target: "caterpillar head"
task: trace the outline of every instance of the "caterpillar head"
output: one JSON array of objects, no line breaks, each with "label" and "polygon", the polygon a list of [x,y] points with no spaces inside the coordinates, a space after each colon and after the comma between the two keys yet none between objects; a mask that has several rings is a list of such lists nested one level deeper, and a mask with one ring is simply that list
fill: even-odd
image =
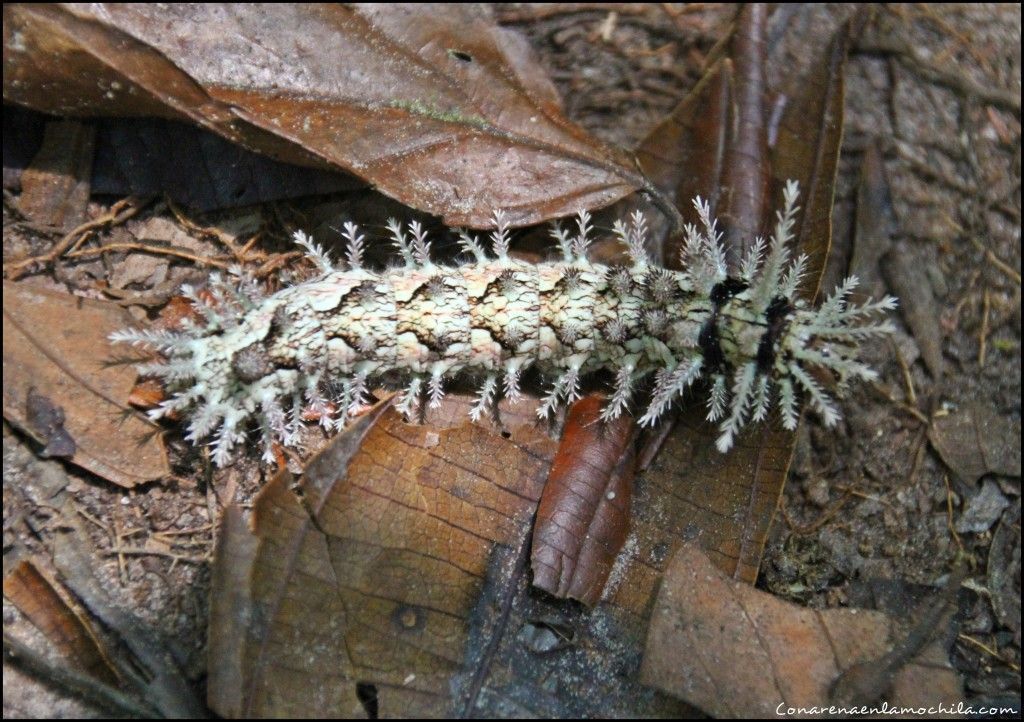
[{"label": "caterpillar head", "polygon": [[198,320],[186,322],[180,331],[146,331],[126,330],[113,333],[110,340],[148,348],[159,353],[161,360],[139,365],[140,374],[160,379],[167,388],[169,397],[148,414],[154,420],[182,412],[189,412],[188,440],[197,441],[213,435],[213,459],[220,467],[226,463],[233,447],[244,439],[244,430],[250,418],[256,417],[264,429],[282,438],[294,436],[296,423],[281,406],[280,398],[291,396],[294,389],[301,388],[299,368],[294,363],[282,362],[279,349],[288,345],[280,341],[289,333],[282,325],[282,317],[271,302],[248,308],[248,313],[240,314],[221,297],[213,301],[187,287],[182,290],[192,301]]}]

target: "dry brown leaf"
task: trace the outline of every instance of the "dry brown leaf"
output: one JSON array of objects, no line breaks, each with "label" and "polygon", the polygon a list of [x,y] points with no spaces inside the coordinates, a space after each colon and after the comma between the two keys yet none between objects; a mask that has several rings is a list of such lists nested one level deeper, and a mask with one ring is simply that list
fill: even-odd
[{"label": "dry brown leaf", "polygon": [[[902,633],[882,612],[851,609],[814,610],[798,606],[728,578],[694,544],[682,547],[667,569],[649,629],[642,674],[644,682],[690,702],[714,717],[774,718],[792,707],[828,706],[833,682],[852,665],[884,657]],[[954,705],[962,699],[957,678],[939,644],[933,644],[895,674],[891,695],[893,705],[932,706],[941,703]]]},{"label": "dry brown leaf", "polygon": [[881,270],[890,290],[899,300],[898,311],[908,326],[920,350],[921,356],[933,379],[940,380],[944,372],[944,362],[942,350],[944,333],[940,321],[942,310],[934,292],[927,269],[937,264],[926,262],[935,249],[919,249],[904,241],[899,241],[881,259]]},{"label": "dry brown leaf", "polygon": [[4,578],[3,593],[74,667],[108,684],[117,683],[117,674],[102,650],[89,624],[77,610],[69,604],[55,588],[53,583],[30,561],[24,559]]},{"label": "dry brown leaf", "polygon": [[981,404],[975,404],[935,418],[929,428],[929,439],[949,468],[965,482],[972,484],[984,475],[990,473],[1017,477],[1021,477],[1021,430],[1019,421],[1014,422],[991,407]]},{"label": "dry brown leaf", "polygon": [[558,597],[576,599],[591,607],[598,602],[629,529],[633,478],[635,471],[634,435],[635,421],[627,415],[607,424],[600,423],[599,417],[606,398],[589,394],[571,407],[557,454],[552,463],[540,502],[532,538],[531,561],[534,585]]},{"label": "dry brown leaf", "polygon": [[893,205],[889,180],[885,170],[882,154],[877,143],[871,142],[864,153],[857,192],[855,226],[855,241],[849,267],[850,274],[859,277],[861,284],[857,291],[864,296],[881,297],[886,291],[880,272],[881,258],[892,245],[893,236],[897,233],[898,223]]},{"label": "dry brown leaf", "polygon": [[[67,448],[67,440],[60,441],[58,431],[63,430],[72,442],[70,461],[116,484],[129,487],[170,474],[163,444],[155,426],[125,405],[137,375],[132,366],[111,365],[114,354],[107,339],[111,332],[130,326],[130,316],[117,305],[5,281],[3,293],[3,411],[6,418],[47,447],[57,439],[61,448]],[[48,432],[39,425],[42,415],[46,417]]]},{"label": "dry brown leaf", "polygon": [[489,633],[476,627],[492,615],[500,623],[502,612],[481,607],[485,579],[494,575],[504,580],[523,573],[529,527],[554,444],[547,442],[547,458],[471,424],[451,429],[409,426],[383,405],[360,419],[313,460],[298,483],[285,471],[264,487],[253,507],[253,531],[248,531],[237,509],[227,513],[215,564],[211,636],[210,706],[225,716],[364,715],[357,683],[374,685],[380,716],[443,716],[460,703],[451,679],[461,672],[473,628],[486,645]]},{"label": "dry brown leaf", "polygon": [[5,100],[61,115],[154,115],[188,120],[246,146],[290,162],[343,169],[363,178],[402,203],[442,216],[449,225],[486,226],[494,209],[506,209],[516,224],[535,223],[590,207],[604,206],[646,185],[627,154],[605,146],[563,116],[552,85],[520,36],[497,26],[486,7],[467,5],[141,5],[97,4],[89,5],[5,5]]},{"label": "dry brown leaf", "polygon": [[18,211],[35,223],[70,231],[84,221],[90,194],[90,184],[95,138],[95,128],[75,121],[51,121],[46,124],[42,145],[29,166],[20,175],[21,194],[18,198]]}]

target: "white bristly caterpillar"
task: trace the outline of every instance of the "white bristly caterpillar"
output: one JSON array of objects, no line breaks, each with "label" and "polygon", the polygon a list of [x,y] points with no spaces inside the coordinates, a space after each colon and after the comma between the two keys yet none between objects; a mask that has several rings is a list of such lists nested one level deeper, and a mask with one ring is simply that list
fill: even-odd
[{"label": "white bristly caterpillar", "polygon": [[364,237],[353,223],[345,224],[348,270],[335,270],[328,255],[301,231],[294,236],[320,268],[319,276],[263,298],[252,282],[238,287],[218,278],[210,279],[211,301],[184,287],[203,319],[180,333],[124,330],[111,338],[158,349],[164,360],[140,366],[141,374],[162,378],[172,395],[150,414],[157,419],[171,412],[191,412],[187,438],[195,442],[212,434],[214,463],[223,467],[253,419],[262,431],[266,459],[271,461],[273,441],[294,444],[303,409],[311,408],[326,426],[339,428],[351,411],[361,407],[372,384],[402,376],[409,383],[399,409],[410,414],[424,398],[434,407],[444,395],[445,380],[464,372],[483,378],[473,419],[493,408],[500,396],[518,400],[522,373],[531,366],[555,381],[537,411],[543,417],[578,398],[581,375],[604,369],[614,375],[614,388],[602,416],[609,421],[626,411],[641,380],[650,375],[650,399],[638,422],[651,425],[689,387],[703,377],[709,386],[708,419],[719,422],[718,450],[726,452],[745,423],[765,419],[774,398],[785,429],[795,429],[799,418],[797,394],[802,392],[830,427],[840,419],[836,407],[812,373],[814,367],[831,372],[841,392],[850,378],[873,379],[876,373],[856,358],[858,342],[893,330],[887,322],[869,323],[871,317],[896,307],[892,297],[858,306],[847,303],[857,279],[850,277],[816,310],[797,297],[806,256],[791,259],[788,247],[796,212],[797,184],[789,182],[770,242],[757,241],[730,276],[720,236],[705,201],[695,200],[702,227],[687,227],[683,255],[684,271],[672,271],[651,264],[645,251],[646,221],[640,212],[615,224],[614,232],[628,247],[632,262],[627,268],[598,265],[586,260],[592,229],[588,212],[580,212],[575,234],[556,226],[553,235],[561,247],[562,261],[532,264],[509,257],[510,229],[503,213],[494,213],[493,259],[470,234],[460,230],[460,244],[473,260],[458,267],[433,265],[423,226],[389,221],[389,231],[405,265],[376,273],[363,266]]}]

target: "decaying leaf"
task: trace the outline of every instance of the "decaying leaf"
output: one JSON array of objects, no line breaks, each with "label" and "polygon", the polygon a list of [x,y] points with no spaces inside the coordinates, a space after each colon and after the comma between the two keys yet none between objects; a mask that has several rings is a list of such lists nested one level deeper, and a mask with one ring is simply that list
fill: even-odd
[{"label": "decaying leaf", "polygon": [[1005,511],[993,536],[988,559],[987,587],[991,595],[993,609],[1001,623],[1013,632],[1016,643],[1020,644],[1021,634],[1021,603],[1020,590],[1021,568],[1021,540],[1020,527],[1021,505],[1017,503],[1012,505]]},{"label": "decaying leaf", "polygon": [[34,222],[69,231],[83,222],[90,193],[90,183],[95,136],[95,129],[77,121],[53,121],[46,124],[42,145],[29,166],[20,175],[21,194],[18,199],[18,211]]},{"label": "decaying leaf", "polygon": [[254,505],[251,532],[236,509],[227,513],[215,564],[211,629],[210,705],[225,716],[305,716],[313,713],[344,716],[364,715],[357,684],[374,685],[380,716],[441,716],[458,706],[461,694],[451,681],[462,671],[474,616],[489,613],[479,607],[486,578],[514,573],[498,560],[521,557],[552,449],[545,457],[474,425],[441,430],[407,425],[383,405],[357,421],[312,462],[298,483],[283,471],[262,490]]},{"label": "decaying leaf", "polygon": [[516,224],[533,223],[610,203],[645,186],[628,155],[604,145],[563,117],[555,90],[517,33],[497,27],[486,8],[469,5],[176,5],[5,5],[5,100],[60,115],[152,115],[187,120],[280,160],[352,172],[405,204],[442,216],[449,225],[486,226],[494,209],[506,209]]},{"label": "decaying leaf", "polygon": [[[794,605],[745,584],[728,579],[695,545],[686,545],[676,555],[665,574],[649,630],[642,674],[645,682],[690,702],[714,717],[774,717],[792,708],[829,706],[832,686],[840,673],[858,663],[882,658],[900,639],[902,632],[884,613],[852,609],[815,610]],[[957,678],[939,644],[931,644],[912,662],[896,671],[892,681],[891,702],[898,706],[933,706],[941,702],[954,705],[962,699]]]},{"label": "decaying leaf", "polygon": [[944,362],[942,354],[943,331],[939,322],[941,310],[927,272],[928,263],[923,261],[922,253],[905,242],[899,242],[883,257],[881,265],[883,275],[890,289],[900,299],[899,311],[913,335],[921,352],[921,357],[934,379],[940,379],[943,373]]},{"label": "decaying leaf", "polygon": [[534,585],[558,597],[577,599],[590,607],[598,602],[619,551],[626,539],[629,527],[635,456],[633,445],[634,419],[624,415],[609,424],[599,423],[599,416],[606,401],[602,396],[589,395],[572,406],[557,454],[551,466],[538,509],[532,540],[531,559]]},{"label": "decaying leaf", "polygon": [[116,672],[101,648],[87,620],[61,596],[53,584],[31,561],[23,560],[4,578],[3,591],[5,597],[13,603],[74,667],[104,682],[113,683],[117,680]]},{"label": "decaying leaf", "polygon": [[949,414],[934,419],[929,430],[929,439],[948,467],[965,482],[972,483],[985,474],[992,473],[1017,477],[1021,477],[1021,432],[1019,422],[1014,423],[988,406],[978,404],[955,410]]},{"label": "decaying leaf", "polygon": [[889,180],[885,171],[884,162],[878,144],[873,142],[865,150],[857,192],[855,228],[855,241],[849,269],[850,275],[855,275],[862,281],[858,291],[866,296],[881,297],[885,292],[880,269],[882,255],[892,246],[892,240],[898,228],[898,222],[893,205]]},{"label": "decaying leaf", "polygon": [[[125,405],[137,374],[131,365],[111,365],[114,354],[107,339],[110,333],[130,325],[130,316],[117,305],[5,281],[3,295],[4,334],[3,351],[4,417],[46,446],[57,444],[58,450],[71,451],[70,461],[118,485],[129,487],[170,473],[162,441],[152,424]],[[64,420],[55,425],[57,409]]]}]

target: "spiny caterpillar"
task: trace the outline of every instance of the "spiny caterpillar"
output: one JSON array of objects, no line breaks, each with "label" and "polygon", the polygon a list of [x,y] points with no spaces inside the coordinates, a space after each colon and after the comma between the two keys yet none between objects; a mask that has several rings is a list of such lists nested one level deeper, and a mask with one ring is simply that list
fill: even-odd
[{"label": "spiny caterpillar", "polygon": [[483,378],[472,419],[492,409],[500,396],[518,400],[522,373],[532,366],[554,381],[537,412],[542,418],[578,398],[581,375],[607,369],[615,385],[601,417],[607,422],[626,411],[640,382],[650,375],[650,398],[638,422],[652,425],[683,392],[701,378],[710,386],[707,419],[719,422],[718,450],[726,452],[745,423],[765,419],[775,398],[784,428],[795,429],[799,419],[797,395],[801,391],[830,427],[840,419],[835,404],[812,374],[814,368],[831,372],[841,392],[850,378],[873,379],[876,373],[855,357],[860,340],[893,331],[888,322],[868,323],[871,317],[895,308],[894,298],[852,306],[847,300],[858,281],[851,276],[816,310],[797,296],[807,257],[792,258],[788,247],[796,214],[797,183],[789,182],[770,242],[757,239],[731,276],[721,238],[706,202],[694,200],[701,226],[687,226],[680,272],[652,265],[645,249],[647,223],[639,211],[612,229],[628,248],[632,263],[626,267],[598,266],[585,258],[593,230],[588,212],[579,213],[575,234],[554,226],[563,260],[532,265],[509,256],[510,229],[504,214],[495,212],[491,259],[474,236],[460,230],[460,246],[473,260],[456,268],[432,264],[428,237],[419,223],[388,222],[389,232],[405,264],[376,273],[363,266],[364,237],[353,223],[344,224],[348,269],[336,270],[327,254],[303,233],[294,234],[321,272],[314,278],[263,298],[252,281],[239,287],[214,277],[205,299],[192,288],[183,288],[203,318],[182,332],[121,331],[111,338],[160,350],[163,360],[140,366],[141,373],[163,379],[173,395],[150,413],[153,418],[192,409],[187,438],[195,442],[213,434],[213,459],[218,466],[226,464],[252,418],[262,431],[266,460],[272,460],[272,442],[295,443],[303,409],[312,409],[326,427],[337,428],[361,405],[371,385],[403,376],[408,385],[398,409],[411,415],[423,399],[435,407],[444,395],[444,381],[464,372]]}]

